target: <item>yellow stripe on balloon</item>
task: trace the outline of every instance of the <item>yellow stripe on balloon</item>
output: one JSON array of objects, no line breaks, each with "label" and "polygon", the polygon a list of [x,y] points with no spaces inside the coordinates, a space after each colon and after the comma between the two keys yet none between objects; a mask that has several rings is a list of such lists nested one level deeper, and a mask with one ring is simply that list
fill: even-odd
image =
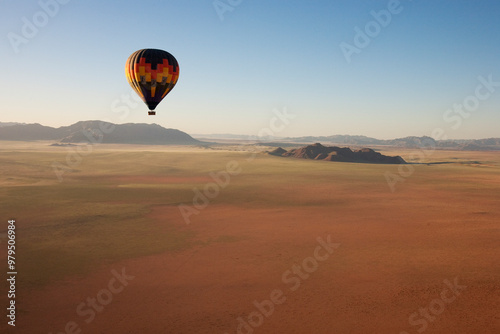
[{"label": "yellow stripe on balloon", "polygon": [[132,72],[133,76],[133,81],[140,82],[140,78],[141,74],[140,75],[139,71],[134,71]]}]

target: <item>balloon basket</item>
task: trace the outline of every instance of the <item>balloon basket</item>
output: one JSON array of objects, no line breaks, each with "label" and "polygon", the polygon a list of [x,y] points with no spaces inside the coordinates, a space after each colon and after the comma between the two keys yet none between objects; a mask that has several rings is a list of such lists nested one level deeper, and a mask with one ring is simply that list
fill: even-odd
[{"label": "balloon basket", "polygon": [[154,111],[150,111],[149,110],[148,115],[156,115],[156,112]]}]

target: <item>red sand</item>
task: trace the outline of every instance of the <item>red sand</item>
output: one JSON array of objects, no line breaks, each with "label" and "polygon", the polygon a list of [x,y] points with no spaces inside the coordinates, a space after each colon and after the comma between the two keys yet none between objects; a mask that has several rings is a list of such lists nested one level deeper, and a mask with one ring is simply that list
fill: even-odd
[{"label": "red sand", "polygon": [[[56,284],[20,297],[25,303],[18,318],[17,333],[65,333],[64,328],[69,321],[75,321],[82,333],[173,333],[177,334],[216,333],[237,333],[238,316],[248,322],[248,315],[258,310],[252,303],[270,299],[272,291],[281,290],[286,298],[269,317],[253,317],[256,328],[247,327],[239,333],[352,333],[420,333],[500,333],[500,279],[498,244],[500,229],[498,224],[499,208],[493,201],[485,202],[476,198],[469,198],[466,206],[433,206],[434,199],[428,194],[415,194],[409,203],[407,193],[404,199],[396,195],[391,203],[365,201],[360,205],[335,208],[306,206],[289,209],[261,209],[211,204],[192,220],[192,225],[185,225],[176,206],[157,207],[150,217],[156,220],[159,229],[167,228],[167,221],[179,228],[196,232],[199,244],[187,250],[144,257],[102,267],[88,276]],[[120,293],[113,295],[111,302],[88,324],[75,312],[78,305],[107,287],[114,269],[119,270],[135,277]],[[300,280],[301,286],[291,292],[292,284],[283,282],[282,275],[293,266],[314,255],[318,237],[326,238],[329,234],[332,241],[342,244],[306,278]],[[444,280],[453,281],[457,276],[459,284],[466,286],[455,299],[428,319],[417,313],[412,326],[409,322],[410,315],[430,305],[439,306],[440,293],[446,288]]]}]

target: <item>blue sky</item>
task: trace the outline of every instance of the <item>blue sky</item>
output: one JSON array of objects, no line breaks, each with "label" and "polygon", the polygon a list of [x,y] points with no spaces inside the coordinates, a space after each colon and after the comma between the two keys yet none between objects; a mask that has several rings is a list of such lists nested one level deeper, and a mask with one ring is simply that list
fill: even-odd
[{"label": "blue sky", "polygon": [[[480,88],[483,98],[474,100],[481,78],[500,83],[500,2],[495,0],[474,1],[404,0],[399,1],[309,0],[268,1],[262,0],[216,0],[231,8],[220,16],[211,0],[104,1],[86,0],[43,0],[54,11],[54,3],[58,4],[57,12],[44,21],[43,6],[37,1],[0,0],[0,69],[3,74],[1,82],[0,121],[34,122],[57,127],[83,120],[98,119],[121,123],[154,123],[192,133],[228,133],[256,135],[269,125],[275,110],[285,110],[296,117],[275,136],[351,134],[385,138],[432,134],[435,129],[442,129],[448,138],[475,138],[500,137],[500,84]],[[181,74],[177,85],[158,107],[156,116],[147,116],[147,106],[141,103],[128,108],[123,100],[135,94],[125,80],[124,65],[130,53],[143,48],[158,48],[171,52],[179,61]],[[366,34],[366,27],[371,28],[368,45],[356,44],[357,30]],[[348,62],[341,47],[342,42],[358,48]],[[377,23],[371,11],[390,13],[390,22]],[[26,37],[22,31],[26,21],[34,24],[38,31]],[[469,110],[461,114],[449,109],[469,101]],[[12,42],[13,34],[25,39],[17,44]]]}]

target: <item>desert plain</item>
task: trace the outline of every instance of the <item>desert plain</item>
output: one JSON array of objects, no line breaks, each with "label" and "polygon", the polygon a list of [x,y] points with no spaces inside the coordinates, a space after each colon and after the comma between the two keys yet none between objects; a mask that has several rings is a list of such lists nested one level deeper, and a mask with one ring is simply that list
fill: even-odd
[{"label": "desert plain", "polygon": [[[16,220],[16,327],[8,326],[6,317],[2,316],[1,333],[95,333],[118,334],[169,333],[176,334],[231,333],[398,334],[429,333],[492,334],[500,331],[500,152],[382,148],[385,155],[401,155],[410,165],[360,164],[305,160],[270,156],[246,146],[194,147],[141,146],[100,144],[92,147],[52,147],[46,142],[4,142],[0,143],[1,262],[7,263],[7,220]],[[5,280],[2,287],[2,305],[7,305]]]}]

